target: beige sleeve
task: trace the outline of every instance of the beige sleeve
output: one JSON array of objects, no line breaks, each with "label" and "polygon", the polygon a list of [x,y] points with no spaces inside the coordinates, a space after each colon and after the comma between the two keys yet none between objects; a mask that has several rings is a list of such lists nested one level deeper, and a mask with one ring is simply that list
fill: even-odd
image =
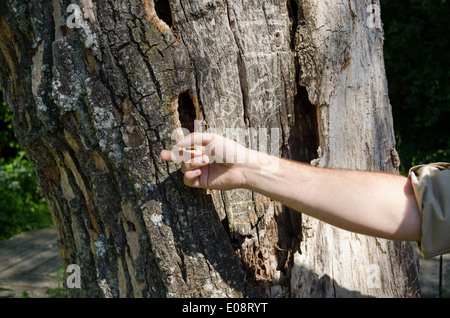
[{"label": "beige sleeve", "polygon": [[422,236],[421,241],[417,243],[423,258],[428,259],[441,254],[450,253],[450,163],[432,163],[434,164],[423,165],[414,167],[410,170],[409,175],[418,204],[420,213],[422,218]]}]

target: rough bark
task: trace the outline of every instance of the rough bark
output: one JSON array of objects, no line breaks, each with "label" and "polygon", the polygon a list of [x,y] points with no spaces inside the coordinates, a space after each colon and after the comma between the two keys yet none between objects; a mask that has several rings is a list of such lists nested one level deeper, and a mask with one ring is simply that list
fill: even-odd
[{"label": "rough bark", "polygon": [[[394,171],[398,168],[382,53],[382,29],[367,27],[369,1],[339,1],[217,0],[201,1],[167,0],[31,1],[9,0],[0,10],[0,71],[6,100],[13,112],[17,137],[35,166],[40,188],[51,207],[59,237],[58,246],[65,265],[78,264],[81,268],[82,289],[70,289],[71,296],[100,297],[269,297],[418,296],[417,262],[409,244],[376,239],[348,233],[304,216],[256,193],[241,190],[206,193],[183,186],[179,165],[162,162],[158,152],[172,146],[173,132],[181,126],[193,131],[195,120],[204,121],[202,127],[216,130],[269,128],[267,144],[279,145],[276,149],[267,149],[277,155],[325,167]],[[76,27],[69,27],[73,12],[66,12],[70,4],[80,5],[83,15]],[[375,268],[382,268],[375,278],[381,285],[368,284],[367,273]],[[248,138],[240,141],[254,147],[254,140]]]}]

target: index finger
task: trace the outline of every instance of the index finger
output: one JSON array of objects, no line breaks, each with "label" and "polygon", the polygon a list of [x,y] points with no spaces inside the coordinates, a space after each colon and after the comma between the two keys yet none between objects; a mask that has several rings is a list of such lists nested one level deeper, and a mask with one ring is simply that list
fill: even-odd
[{"label": "index finger", "polygon": [[187,136],[183,139],[177,141],[176,144],[179,147],[187,147],[185,148],[196,146],[206,146],[210,143],[215,139],[215,135],[210,133],[202,133],[194,132]]},{"label": "index finger", "polygon": [[199,149],[195,149],[193,150],[177,150],[179,151],[171,150],[162,150],[160,154],[161,158],[165,161],[173,162],[178,163],[185,162],[197,157],[201,157],[204,153]]}]

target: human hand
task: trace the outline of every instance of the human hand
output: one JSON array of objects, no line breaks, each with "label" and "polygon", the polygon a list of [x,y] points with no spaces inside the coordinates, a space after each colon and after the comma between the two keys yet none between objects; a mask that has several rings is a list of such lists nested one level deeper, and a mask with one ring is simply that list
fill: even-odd
[{"label": "human hand", "polygon": [[206,133],[193,133],[178,141],[172,151],[164,150],[161,153],[161,158],[166,161],[173,162],[182,163],[181,171],[184,173],[184,181],[185,185],[196,188],[200,188],[218,190],[228,190],[245,187],[246,183],[245,172],[246,163],[250,162],[250,159],[254,153],[252,150],[248,149],[236,142],[216,134]]}]

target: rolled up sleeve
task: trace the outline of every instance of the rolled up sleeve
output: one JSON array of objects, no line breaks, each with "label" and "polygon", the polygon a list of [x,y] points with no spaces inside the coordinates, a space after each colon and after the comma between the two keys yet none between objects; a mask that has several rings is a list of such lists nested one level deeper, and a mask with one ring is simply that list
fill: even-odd
[{"label": "rolled up sleeve", "polygon": [[428,259],[441,254],[450,253],[450,163],[433,163],[414,167],[409,171],[409,175],[418,205],[422,220],[422,236],[421,241],[417,243],[423,258]]}]

